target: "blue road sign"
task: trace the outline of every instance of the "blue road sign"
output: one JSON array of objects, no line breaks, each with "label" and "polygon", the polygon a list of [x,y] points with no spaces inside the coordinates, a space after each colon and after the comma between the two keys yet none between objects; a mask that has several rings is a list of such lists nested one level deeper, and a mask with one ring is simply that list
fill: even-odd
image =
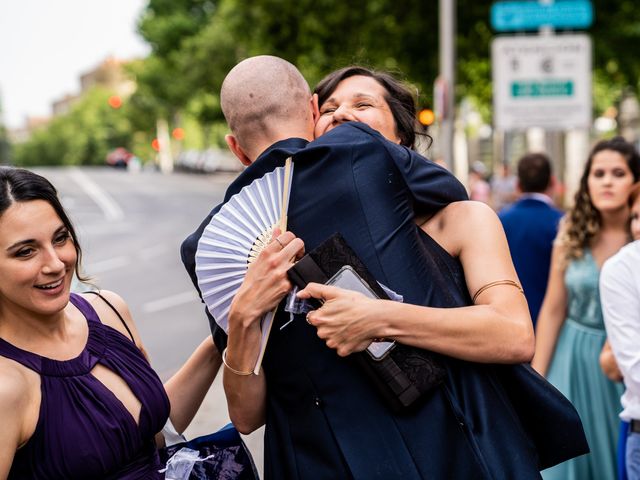
[{"label": "blue road sign", "polygon": [[561,29],[574,29],[587,28],[593,23],[593,10],[590,0],[558,0],[546,2],[530,0],[522,1],[503,1],[494,3],[491,8],[490,20],[493,28],[499,32],[512,31],[535,30],[545,26]]}]

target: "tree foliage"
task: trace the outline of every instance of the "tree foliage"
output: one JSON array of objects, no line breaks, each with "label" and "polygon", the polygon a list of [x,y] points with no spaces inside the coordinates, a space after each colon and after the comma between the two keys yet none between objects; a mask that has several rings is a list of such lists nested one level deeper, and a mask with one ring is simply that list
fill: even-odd
[{"label": "tree foliage", "polygon": [[[193,137],[204,138],[205,144],[222,143],[223,121],[218,94],[226,73],[240,60],[258,54],[277,55],[296,64],[312,86],[326,74],[337,68],[356,63],[397,73],[416,89],[419,105],[427,106],[433,103],[433,83],[438,73],[438,2],[434,0],[355,0],[348,2],[333,0],[150,0],[139,21],[139,31],[152,48],[151,55],[129,67],[138,84],[137,92],[128,100],[123,117],[108,124],[112,112],[102,111],[105,117],[101,120],[79,110],[100,111],[89,99],[67,117],[54,120],[47,130],[36,134],[32,142],[18,150],[21,161],[61,159],[65,163],[101,163],[103,152],[115,142],[147,144],[153,136],[156,118],[167,118],[172,127],[180,124],[201,126],[203,131]],[[636,93],[640,87],[640,58],[635,55],[635,47],[640,39],[640,11],[633,0],[593,0],[596,21],[589,30],[594,42],[594,108],[598,114],[615,104],[630,86]],[[457,47],[456,99],[468,98],[490,122],[492,97],[490,47],[494,34],[489,24],[491,2],[486,0],[457,0]],[[97,133],[103,126],[108,133]],[[123,128],[131,129],[125,136]]]},{"label": "tree foliage", "polygon": [[117,147],[131,148],[132,130],[125,112],[126,106],[116,109],[109,106],[108,99],[112,92],[96,87],[84,95],[68,114],[54,118],[47,126],[34,132],[28,142],[15,146],[15,163],[23,166],[46,165],[89,165],[104,164],[107,153]]},{"label": "tree foliage", "polygon": [[[437,1],[407,0],[400,2],[389,0],[356,0],[350,3],[331,0],[254,0],[250,2],[235,0],[200,1],[176,0],[168,6],[165,0],[151,0],[140,31],[154,48],[153,54],[162,60],[167,68],[167,78],[178,79],[186,85],[179,107],[189,110],[204,122],[221,120],[217,93],[225,74],[239,60],[257,54],[278,55],[296,64],[312,85],[328,72],[348,64],[357,63],[401,73],[420,92],[419,103],[432,104],[432,85],[438,73],[438,5]],[[637,89],[640,70],[640,61],[634,57],[628,47],[636,42],[640,33],[640,15],[631,0],[594,0],[595,22],[591,30],[595,47],[594,66],[597,89],[609,101],[628,84]],[[489,121],[491,110],[490,44],[494,35],[489,24],[490,1],[457,0],[457,98],[471,97]],[[196,11],[189,24],[184,17],[186,11]],[[596,109],[602,109],[604,102],[595,101]]]},{"label": "tree foliage", "polygon": [[0,165],[10,163],[10,144],[8,138],[8,133],[6,128],[2,120],[2,105],[0,101]]}]

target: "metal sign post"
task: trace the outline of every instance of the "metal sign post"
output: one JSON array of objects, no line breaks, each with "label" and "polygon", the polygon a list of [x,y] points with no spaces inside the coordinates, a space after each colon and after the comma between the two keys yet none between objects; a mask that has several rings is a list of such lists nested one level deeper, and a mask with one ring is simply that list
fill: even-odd
[{"label": "metal sign post", "polygon": [[439,53],[440,75],[438,79],[442,95],[436,93],[436,97],[442,104],[436,113],[440,120],[439,130],[440,134],[440,146],[442,158],[450,170],[454,171],[453,158],[454,109],[454,96],[456,55],[455,48],[455,0],[439,0]]}]

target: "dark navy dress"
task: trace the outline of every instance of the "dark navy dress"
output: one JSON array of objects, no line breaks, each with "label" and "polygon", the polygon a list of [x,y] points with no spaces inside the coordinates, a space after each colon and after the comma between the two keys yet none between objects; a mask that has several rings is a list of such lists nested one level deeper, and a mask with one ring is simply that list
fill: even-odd
[{"label": "dark navy dress", "polygon": [[[88,302],[79,295],[71,294],[71,301],[87,319],[89,332],[87,344],[78,357],[67,361],[52,360],[18,348],[0,338],[0,355],[18,362],[40,375],[42,396],[39,419],[34,434],[24,446],[17,451],[8,479],[163,479],[153,436],[163,428],[169,413],[169,402],[162,383],[141,352],[132,341],[116,330],[101,323],[95,311]],[[139,425],[116,396],[90,373],[97,363],[106,367],[122,378],[141,403]]]},{"label": "dark navy dress", "polygon": [[[265,479],[383,479],[539,479],[537,454],[492,366],[447,359],[448,383],[434,391],[419,408],[398,414],[391,411],[352,357],[341,358],[320,339],[301,314],[285,328],[279,328],[289,321],[289,313],[278,311],[263,361],[267,387],[265,442]],[[293,155],[295,164],[288,215],[288,228],[304,241],[308,252],[339,231],[377,280],[403,296],[407,303],[440,307],[462,306],[459,285],[446,270],[460,267],[419,232],[414,222],[415,215],[432,214],[449,203],[467,198],[464,188],[451,174],[406,148],[389,142],[365,125],[349,121],[305,146],[297,139],[285,140],[269,148],[227,189],[227,200],[244,186],[284,163],[287,156]],[[196,285],[194,253],[202,231],[208,223],[208,219],[182,244],[182,258]],[[219,349],[225,348],[226,334],[212,321],[212,330]]]},{"label": "dark navy dress", "polygon": [[[492,366],[446,358],[449,377],[445,386],[435,391],[419,409],[398,415],[389,410],[358,366],[349,358],[341,358],[317,337],[315,329],[302,320],[294,322],[280,331],[277,324],[272,332],[264,363],[269,391],[265,451],[265,479],[271,479],[533,479],[540,478],[535,448],[526,434]],[[450,307],[470,304],[461,264],[420,230],[416,236],[419,255],[430,260],[431,277],[424,304],[437,307]]]}]

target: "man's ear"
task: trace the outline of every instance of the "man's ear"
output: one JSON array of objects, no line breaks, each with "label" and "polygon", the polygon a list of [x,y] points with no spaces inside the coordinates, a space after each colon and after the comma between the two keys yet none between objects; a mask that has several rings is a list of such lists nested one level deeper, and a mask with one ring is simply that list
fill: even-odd
[{"label": "man's ear", "polygon": [[235,136],[231,134],[225,135],[225,140],[229,148],[232,152],[240,161],[244,166],[249,166],[252,162],[246,154],[240,145]]},{"label": "man's ear", "polygon": [[318,95],[314,93],[310,99],[314,125],[317,122],[320,116],[319,110],[318,99]]}]

